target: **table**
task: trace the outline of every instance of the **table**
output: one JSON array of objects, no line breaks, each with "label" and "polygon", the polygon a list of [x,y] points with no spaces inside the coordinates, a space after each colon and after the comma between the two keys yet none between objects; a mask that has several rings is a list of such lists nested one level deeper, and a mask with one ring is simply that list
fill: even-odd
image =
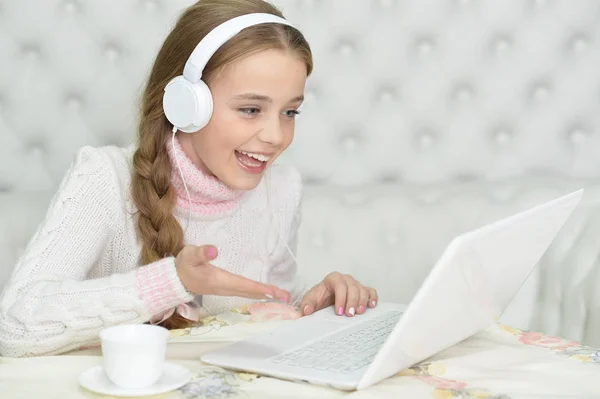
[{"label": "table", "polygon": [[[497,324],[411,368],[365,390],[348,392],[243,373],[233,372],[204,364],[198,360],[201,354],[221,346],[230,344],[258,332],[268,330],[288,321],[253,322],[243,308],[234,310],[202,320],[200,325],[191,329],[172,331],[167,351],[167,359],[193,370],[194,379],[180,390],[152,397],[156,399],[253,398],[343,398],[351,399],[384,398],[470,399],[479,398],[495,399],[600,398],[600,354],[597,349],[587,347],[578,343],[533,332],[522,331],[502,324]],[[85,398],[108,398],[80,388],[77,381],[79,373],[102,362],[101,352],[97,345],[63,355],[20,359],[0,358],[0,398],[78,399]]]}]

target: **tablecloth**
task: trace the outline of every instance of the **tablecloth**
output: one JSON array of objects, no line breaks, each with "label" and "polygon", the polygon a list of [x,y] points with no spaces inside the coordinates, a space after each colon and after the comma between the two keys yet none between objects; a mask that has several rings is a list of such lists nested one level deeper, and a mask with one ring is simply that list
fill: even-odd
[{"label": "tablecloth", "polygon": [[[159,399],[245,398],[249,399],[290,398],[332,398],[363,399],[367,398],[466,399],[476,398],[501,399],[600,398],[600,354],[598,350],[578,343],[534,332],[524,331],[500,324],[494,324],[487,329],[415,366],[402,371],[376,385],[360,391],[347,392],[301,383],[285,381],[253,374],[234,372],[201,363],[198,356],[209,350],[238,341],[253,334],[275,328],[282,323],[294,322],[277,320],[258,322],[252,320],[246,309],[234,309],[205,319],[195,328],[171,331],[168,353],[169,360],[187,367],[193,372],[194,378],[181,389],[153,397]],[[0,358],[0,398],[76,399],[109,397],[89,392],[78,385],[78,376],[85,370],[102,362],[101,351],[96,344],[65,355],[18,359]]]}]

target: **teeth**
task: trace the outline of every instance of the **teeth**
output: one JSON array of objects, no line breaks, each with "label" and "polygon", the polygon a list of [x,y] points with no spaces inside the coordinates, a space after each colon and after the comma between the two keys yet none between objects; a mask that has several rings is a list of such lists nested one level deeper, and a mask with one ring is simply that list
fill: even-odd
[{"label": "teeth", "polygon": [[238,151],[241,153],[248,156],[258,160],[262,162],[267,162],[270,158],[271,157],[260,154],[256,154],[243,151]]}]

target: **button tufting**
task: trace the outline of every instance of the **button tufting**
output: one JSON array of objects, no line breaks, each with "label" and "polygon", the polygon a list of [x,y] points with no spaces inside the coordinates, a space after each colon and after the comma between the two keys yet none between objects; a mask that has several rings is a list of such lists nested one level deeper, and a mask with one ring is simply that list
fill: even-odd
[{"label": "button tufting", "polygon": [[579,144],[583,142],[587,137],[588,136],[588,132],[582,127],[581,126],[577,126],[570,129],[568,133],[568,137],[570,141],[574,144]]},{"label": "button tufting", "polygon": [[474,93],[473,89],[467,84],[461,84],[456,87],[456,88],[454,92],[454,99],[458,101],[464,102],[469,100],[473,97]]},{"label": "button tufting", "polygon": [[433,141],[433,136],[427,135],[422,135],[419,139],[419,144],[421,148],[425,149],[429,148],[433,145],[434,139]]},{"label": "button tufting", "polygon": [[424,129],[417,133],[416,142],[419,148],[426,150],[426,149],[430,149],[434,144],[436,140],[436,135],[434,131],[430,129]]},{"label": "button tufting", "polygon": [[417,52],[423,55],[424,55],[428,54],[432,52],[435,46],[434,40],[430,38],[426,37],[421,37],[423,38],[418,38],[416,42],[416,46]]},{"label": "button tufting", "polygon": [[577,35],[571,39],[570,43],[570,47],[572,51],[579,53],[583,51],[587,48],[589,43],[587,38],[585,36],[581,35]]},{"label": "button tufting", "polygon": [[120,49],[115,45],[113,44],[108,44],[105,48],[105,54],[111,61],[115,61],[120,57],[121,53]]},{"label": "button tufting", "polygon": [[25,58],[32,60],[37,60],[40,58],[41,54],[41,50],[39,46],[35,44],[26,44],[22,46],[22,51],[21,51]]},{"label": "button tufting", "polygon": [[326,184],[330,181],[329,180],[327,176],[322,176],[308,175],[303,179],[306,185],[322,185]]},{"label": "button tufting", "polygon": [[385,242],[390,246],[397,246],[400,242],[398,235],[395,233],[389,233],[386,237]]},{"label": "button tufting", "polygon": [[112,145],[123,146],[127,146],[127,141],[129,140],[129,136],[126,132],[115,130],[106,130],[106,133],[102,133],[103,140],[101,144],[109,146]]},{"label": "button tufting", "polygon": [[422,202],[428,205],[432,205],[440,201],[441,193],[441,192],[437,190],[433,190],[423,194],[421,198]]},{"label": "button tufting", "polygon": [[512,132],[507,128],[501,127],[502,128],[498,128],[493,132],[493,136],[494,140],[497,144],[502,146],[507,144],[512,140],[513,136]]},{"label": "button tufting", "polygon": [[358,133],[347,133],[340,138],[340,143],[342,147],[347,152],[351,152],[355,151],[358,147],[360,142],[360,137]]},{"label": "button tufting", "polygon": [[540,101],[544,100],[548,97],[550,93],[550,86],[544,83],[538,83],[533,86],[532,92],[532,96],[534,100]]},{"label": "button tufting", "polygon": [[393,173],[389,172],[384,174],[380,177],[379,181],[384,184],[397,184],[400,182],[401,178],[397,173]]},{"label": "button tufting", "polygon": [[146,0],[144,3],[144,9],[151,12],[156,11],[159,7],[157,0]]},{"label": "button tufting", "polygon": [[394,89],[390,88],[384,88],[379,92],[378,99],[379,101],[383,103],[388,103],[392,101],[396,96]]},{"label": "button tufting", "polygon": [[549,4],[549,0],[533,0],[533,2],[534,6],[539,7],[544,7]]},{"label": "button tufting", "polygon": [[509,50],[512,46],[512,40],[508,37],[503,35],[498,37],[493,41],[492,46],[494,50],[497,54],[501,54],[504,53]]},{"label": "button tufting", "polygon": [[[42,154],[47,152],[47,149],[45,144],[41,141],[36,140],[32,140],[26,144],[26,150],[30,153],[36,156],[42,155]],[[39,137],[49,137],[48,135],[40,134]]]},{"label": "button tufting", "polygon": [[69,95],[68,95],[65,102],[67,107],[71,110],[75,111],[79,110],[82,106],[83,105],[83,101],[81,97],[79,95],[75,94],[71,94]]},{"label": "button tufting", "polygon": [[73,14],[77,13],[81,11],[81,4],[76,0],[65,0],[62,6],[65,11],[71,14]]},{"label": "button tufting", "polygon": [[346,57],[350,56],[356,52],[355,48],[350,41],[344,41],[340,43],[338,48],[341,55]]}]

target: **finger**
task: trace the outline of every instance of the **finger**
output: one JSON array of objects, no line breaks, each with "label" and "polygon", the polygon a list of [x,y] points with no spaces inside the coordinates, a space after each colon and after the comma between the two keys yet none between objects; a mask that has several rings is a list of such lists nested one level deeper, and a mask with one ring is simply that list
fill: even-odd
[{"label": "finger", "polygon": [[300,304],[300,308],[301,312],[305,315],[309,315],[317,311],[334,304],[334,293],[327,288],[327,284],[321,282],[313,287],[303,296]]},{"label": "finger", "polygon": [[370,297],[370,292],[368,288],[360,285],[359,289],[360,293],[359,295],[359,299],[357,311],[357,314],[364,314],[367,308]]},{"label": "finger", "polygon": [[335,274],[326,280],[328,285],[328,289],[334,293],[334,309],[337,315],[344,315],[346,308],[345,310],[347,291],[347,286],[345,281],[340,274]]},{"label": "finger", "polygon": [[377,304],[379,299],[378,298],[378,294],[376,290],[372,288],[368,288],[369,292],[369,296],[368,305],[370,308],[374,308]]},{"label": "finger", "polygon": [[267,298],[272,299],[277,299],[287,304],[291,303],[290,302],[290,293],[287,291],[279,288],[273,285],[266,284],[262,284],[269,289],[270,289],[270,292],[266,294]]},{"label": "finger", "polygon": [[347,291],[345,315],[351,317],[356,314],[356,309],[357,309],[360,296],[360,290],[358,284],[352,279],[346,279]]},{"label": "finger", "polygon": [[194,264],[197,265],[208,263],[216,258],[218,254],[217,248],[211,245],[206,245],[204,246],[200,246],[196,248],[194,255]]},{"label": "finger", "polygon": [[300,307],[300,312],[305,316],[312,314],[315,311],[317,307],[317,302],[316,293],[314,289],[311,289],[304,297],[301,302]]},{"label": "finger", "polygon": [[264,284],[224,270],[209,264],[210,268],[208,279],[215,295],[228,296],[236,296],[257,299],[261,299],[268,298],[272,299],[276,298],[289,303],[289,293],[274,286]]}]

